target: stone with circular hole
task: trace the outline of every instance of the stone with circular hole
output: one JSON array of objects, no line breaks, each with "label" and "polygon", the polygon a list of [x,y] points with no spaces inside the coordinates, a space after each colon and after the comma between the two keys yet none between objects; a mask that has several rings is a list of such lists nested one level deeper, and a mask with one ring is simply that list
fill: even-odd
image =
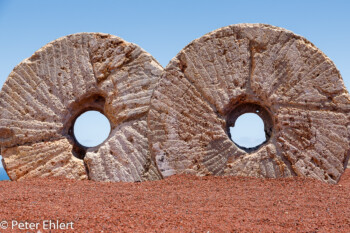
[{"label": "stone with circular hole", "polygon": [[[61,176],[69,178],[111,181],[138,181],[159,179],[161,176],[150,156],[147,136],[146,117],[152,92],[163,69],[153,57],[136,45],[111,35],[99,33],[80,33],[60,38],[46,45],[14,68],[4,85],[0,94],[0,143],[4,166],[11,180],[19,180],[32,177],[55,176]],[[107,139],[101,145],[94,147],[86,147],[77,142],[74,136],[74,122],[80,114],[92,110],[99,111],[107,117],[111,125],[111,131]]]},{"label": "stone with circular hole", "polygon": [[[333,62],[311,43],[304,38],[284,29],[262,24],[240,24],[221,28],[193,41],[174,57],[167,67],[152,97],[148,121],[152,133],[150,143],[152,155],[164,176],[181,173],[187,173],[199,175],[233,175],[275,178],[296,176],[311,177],[330,183],[336,183],[343,172],[349,156],[349,123],[350,100],[342,79]],[[228,129],[235,121],[237,117],[248,112],[255,112],[263,119],[267,141],[257,148],[246,150],[238,147],[229,137]]]}]

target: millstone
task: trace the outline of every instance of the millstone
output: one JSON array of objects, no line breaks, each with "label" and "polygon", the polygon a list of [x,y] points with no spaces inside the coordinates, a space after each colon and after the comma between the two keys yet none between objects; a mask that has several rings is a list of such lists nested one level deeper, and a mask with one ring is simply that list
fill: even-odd
[{"label": "millstone", "polygon": [[[262,24],[241,24],[221,28],[193,41],[174,57],[166,68],[152,97],[150,110],[148,116],[148,123],[151,131],[150,142],[152,156],[164,176],[181,173],[187,173],[199,175],[234,175],[272,178],[298,176],[315,178],[330,183],[336,183],[344,170],[349,156],[349,121],[350,99],[339,73],[332,61],[311,43],[304,38],[284,29]],[[243,148],[236,145],[229,137],[229,127],[234,125],[237,117],[248,112],[256,113],[263,119],[265,127],[266,142],[255,148]]]},{"label": "millstone", "polygon": [[[146,117],[152,92],[163,69],[154,58],[137,46],[112,35],[96,33],[80,33],[61,38],[50,43],[39,50],[32,56],[15,67],[5,83],[0,94],[0,143],[4,166],[11,180],[18,180],[31,177],[58,176],[79,179],[87,179],[113,181],[138,181],[159,179],[161,176],[150,156],[148,146]],[[92,148],[87,148],[79,144],[74,137],[73,128],[74,122],[78,116],[89,110],[96,110],[104,114],[109,120],[111,124],[111,132],[107,140],[99,146]]]}]

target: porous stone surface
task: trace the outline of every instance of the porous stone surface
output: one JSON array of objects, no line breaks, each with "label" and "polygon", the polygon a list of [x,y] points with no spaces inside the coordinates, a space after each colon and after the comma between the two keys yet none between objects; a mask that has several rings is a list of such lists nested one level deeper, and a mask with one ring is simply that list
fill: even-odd
[{"label": "porous stone surface", "polygon": [[[55,176],[61,176],[69,178],[111,181],[138,181],[159,179],[161,176],[150,156],[147,136],[146,117],[152,92],[163,69],[153,57],[136,45],[125,41],[115,36],[99,33],[80,33],[60,38],[46,45],[14,68],[4,85],[0,94],[0,143],[4,166],[11,180],[18,180],[30,177]],[[97,110],[104,114],[109,120],[111,124],[111,132],[107,140],[97,147],[87,148],[79,144],[75,139],[73,129],[74,122],[78,116],[88,110]]]},{"label": "porous stone surface", "polygon": [[[311,43],[304,38],[284,29],[262,24],[240,24],[221,28],[193,41],[181,51],[167,66],[152,97],[148,120],[150,131],[150,145],[152,156],[164,176],[181,173],[187,173],[199,175],[233,175],[275,178],[297,176],[312,177],[330,183],[336,183],[343,172],[349,156],[349,121],[350,99],[339,73],[332,61]],[[247,112],[257,113],[264,121],[267,141],[257,148],[250,149],[239,147],[229,137],[229,127],[233,126],[238,116]]]}]

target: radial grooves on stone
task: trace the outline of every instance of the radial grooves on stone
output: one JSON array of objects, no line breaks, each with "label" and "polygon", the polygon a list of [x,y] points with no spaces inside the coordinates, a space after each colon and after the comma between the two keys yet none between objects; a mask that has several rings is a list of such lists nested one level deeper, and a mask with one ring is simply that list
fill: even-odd
[{"label": "radial grooves on stone", "polygon": [[[114,88],[109,98],[113,100],[112,104],[113,108],[107,110],[114,119],[115,123],[119,123],[141,117],[147,113],[149,109],[149,105],[152,94],[160,73],[156,68],[158,66],[161,68],[158,64],[156,64],[150,56],[143,54],[144,52],[139,49],[132,50],[138,52],[131,56],[135,56],[134,60],[127,62],[127,66],[123,66],[123,68],[115,70],[109,76],[113,84]],[[144,66],[148,62],[153,65]]]},{"label": "radial grooves on stone", "polygon": [[[145,134],[147,130],[145,122],[137,122],[129,122],[118,126],[117,133],[104,145],[100,149],[99,154],[101,154],[101,167],[98,169],[103,171],[107,177],[111,177],[110,179],[114,181],[142,181],[149,178],[145,173],[146,171],[146,163],[151,160],[147,158],[148,154],[148,140]],[[87,162],[89,167],[96,166],[92,163],[99,162],[98,158],[93,157],[97,155],[93,153],[87,153]],[[153,167],[151,176],[157,175],[158,179],[159,177]],[[110,169],[116,166],[119,168],[111,172]],[[93,175],[99,176],[100,175],[104,176],[104,174],[98,174],[93,171]],[[132,142],[138,142],[137,146]],[[107,151],[109,153],[103,153]]]},{"label": "radial grooves on stone", "polygon": [[[52,82],[55,78],[56,77],[51,78],[50,71],[47,65],[47,54],[46,50],[42,49],[42,50],[38,51],[33,55],[34,57],[33,59],[29,58],[29,61],[33,60],[32,63],[37,67],[34,67],[33,72],[37,73],[38,78],[42,80],[40,81],[47,87],[47,91],[51,94],[48,95],[52,101],[51,100],[52,104],[61,106],[62,112],[63,112],[65,107],[64,106],[65,104],[61,94],[60,87],[57,87],[57,84]],[[35,58],[39,57],[39,59]]]},{"label": "radial grooves on stone", "polygon": [[[231,99],[238,96],[243,93],[242,89],[246,87],[247,78],[249,75],[249,63],[248,40],[235,40],[233,37],[232,40],[226,40],[227,43],[214,39],[203,42],[199,40],[194,42],[181,53],[177,56],[180,60],[180,64],[186,68],[183,71],[186,78],[192,83],[193,83],[207,101],[215,106],[220,112],[224,112]],[[241,43],[245,45],[239,47],[236,43]]]},{"label": "radial grooves on stone", "polygon": [[[164,80],[154,93],[153,98],[152,106],[154,110],[151,110],[148,121],[152,131],[152,137],[151,141],[166,141],[166,143],[160,145],[160,148],[153,147],[154,152],[160,149],[165,154],[177,151],[178,155],[168,159],[167,163],[174,165],[181,171],[183,169],[191,173],[193,171],[204,172],[209,170],[205,166],[197,166],[198,162],[203,163],[203,161],[198,161],[195,157],[200,154],[205,153],[205,148],[208,144],[211,138],[220,138],[225,137],[225,133],[220,126],[222,124],[219,120],[215,120],[216,115],[211,107],[206,101],[202,99],[203,97],[193,86],[187,79],[183,78],[180,79],[172,78],[176,74],[177,70],[172,70],[168,77]],[[216,162],[220,163],[222,159],[226,159],[226,154],[223,158],[215,157],[207,165],[212,167],[212,172],[219,172],[214,169]],[[168,122],[172,122],[175,124],[168,128],[164,128]],[[174,91],[164,93],[163,90],[172,90]],[[166,115],[159,115],[158,112],[164,112]],[[162,161],[162,156],[157,158]]]},{"label": "radial grooves on stone", "polygon": [[226,165],[228,158],[232,156],[237,157],[243,154],[244,153],[240,153],[235,149],[237,148],[232,147],[232,142],[227,138],[223,138],[218,140],[213,141],[213,143],[209,144],[207,149],[203,158],[203,163],[208,170],[214,175],[222,175],[226,166]]},{"label": "radial grooves on stone", "polygon": [[[272,85],[267,85],[263,87],[268,88],[262,91],[266,93],[266,98],[269,98],[273,93],[281,85],[286,81],[285,76],[285,72],[281,72],[279,68],[283,68],[283,66],[277,68],[273,67],[273,70],[271,74],[266,74],[267,77],[264,76],[260,74],[258,75],[260,76],[256,76],[254,81],[266,82],[271,84]],[[278,51],[275,55],[271,56],[271,62],[272,60],[274,64],[276,62],[274,61],[279,61],[283,62],[285,59],[292,46],[295,42],[295,40],[291,39],[290,39],[283,44],[282,45],[279,43],[273,46],[280,47]],[[274,47],[269,50],[274,51]],[[261,62],[264,62],[263,58]],[[259,88],[263,88],[260,85]],[[262,63],[257,63],[260,64]]]},{"label": "radial grooves on stone", "polygon": [[[295,36],[279,36],[277,40],[270,39],[274,42],[270,44],[264,44],[263,37],[254,39],[254,44],[257,44],[253,58],[256,64],[254,68],[252,88],[255,92],[264,99],[268,99],[276,104],[286,103],[289,104],[308,104],[313,103],[317,105],[321,103],[325,105],[329,105],[329,99],[337,95],[344,93],[345,89],[339,73],[332,62],[320,51],[302,38]],[[270,35],[270,30],[265,30],[264,34],[266,38],[274,37]],[[281,29],[280,34],[286,34]]]},{"label": "radial grooves on stone", "polygon": [[[24,61],[16,67],[10,75],[1,92],[1,97],[0,110],[4,109],[0,115],[1,127],[9,128],[14,131],[15,138],[7,138],[3,145],[9,147],[19,144],[25,144],[37,142],[44,140],[57,140],[60,136],[64,117],[67,112],[67,106],[85,93],[90,88],[94,88],[93,81],[95,80],[91,66],[88,62],[88,50],[81,47],[87,45],[78,40],[76,36],[70,36],[57,40],[49,44],[38,51],[30,58]],[[79,46],[73,46],[75,42]],[[11,114],[3,114],[11,112]],[[20,122],[27,122],[26,124]]]},{"label": "radial grooves on stone", "polygon": [[282,148],[289,145],[293,147],[294,155],[286,154],[292,164],[296,173],[307,175],[312,170],[312,175],[321,180],[332,182],[337,182],[341,174],[344,170],[344,162],[348,154],[348,143],[349,137],[346,125],[348,121],[346,115],[339,113],[312,111],[301,111],[297,109],[282,109],[278,115],[280,127],[282,128],[281,132],[278,136],[278,140],[283,143]]},{"label": "radial grooves on stone", "polygon": [[[64,139],[63,140],[46,143],[42,142],[28,146],[21,146],[5,149],[3,152],[4,160],[7,165],[6,168],[9,173],[9,176],[14,180],[21,180],[21,179],[46,176],[58,176],[54,169],[59,170],[68,171],[61,165],[70,163],[68,161],[73,159],[70,154],[71,148],[70,144]],[[76,178],[86,178],[83,167],[80,161],[76,161],[69,164],[79,168],[70,173],[67,177]]]}]

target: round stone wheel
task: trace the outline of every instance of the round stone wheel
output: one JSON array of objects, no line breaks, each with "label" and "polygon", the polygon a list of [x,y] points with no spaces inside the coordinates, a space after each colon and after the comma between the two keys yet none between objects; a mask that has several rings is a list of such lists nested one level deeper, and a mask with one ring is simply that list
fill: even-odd
[{"label": "round stone wheel", "polygon": [[[343,172],[349,156],[349,122],[350,100],[342,79],[333,62],[311,43],[304,38],[284,29],[262,24],[239,24],[218,29],[195,40],[178,53],[167,66],[152,97],[150,110],[148,116],[148,123],[151,131],[150,142],[152,156],[161,172],[165,176],[181,173],[187,173],[199,175],[225,175],[275,178],[296,176],[311,177],[330,183],[336,183]],[[249,112],[258,114],[264,122],[266,141],[255,148],[245,148],[237,146],[229,137],[229,129],[240,115]]]},{"label": "round stone wheel", "polygon": [[[136,45],[125,41],[115,36],[99,33],[80,33],[63,37],[48,44],[16,66],[7,79],[0,94],[0,143],[4,166],[11,180],[19,180],[33,177],[56,176],[79,179],[88,179],[103,181],[138,181],[159,179],[161,176],[150,156],[148,146],[146,119],[152,93],[163,69],[153,57]],[[99,111],[109,119],[111,126],[111,131],[109,136],[101,145],[91,148],[80,145],[75,138],[73,130],[74,123],[78,116],[89,110]]]}]

